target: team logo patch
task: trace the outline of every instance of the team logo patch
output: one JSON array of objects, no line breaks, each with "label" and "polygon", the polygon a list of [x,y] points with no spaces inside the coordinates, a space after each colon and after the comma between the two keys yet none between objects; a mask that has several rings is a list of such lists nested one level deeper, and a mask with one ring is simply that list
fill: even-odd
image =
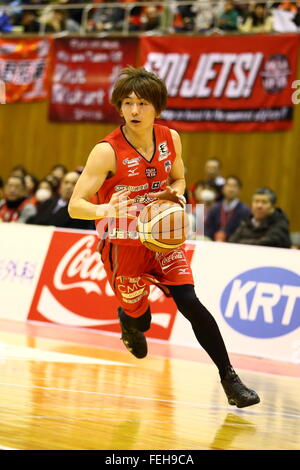
[{"label": "team logo patch", "polygon": [[147,178],[154,178],[157,174],[157,169],[154,167],[147,167],[145,170],[145,174]]},{"label": "team logo patch", "polygon": [[165,169],[165,170],[168,174],[171,170],[171,162],[172,161],[168,160],[164,163]]}]

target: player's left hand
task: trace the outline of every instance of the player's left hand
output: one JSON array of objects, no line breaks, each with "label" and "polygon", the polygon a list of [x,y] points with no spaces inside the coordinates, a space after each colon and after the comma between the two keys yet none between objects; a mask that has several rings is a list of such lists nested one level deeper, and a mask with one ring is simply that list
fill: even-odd
[{"label": "player's left hand", "polygon": [[168,185],[164,191],[152,192],[148,193],[149,198],[167,200],[180,204],[184,209],[186,203],[186,199],[185,199],[184,195],[178,194],[178,190],[169,186]]}]

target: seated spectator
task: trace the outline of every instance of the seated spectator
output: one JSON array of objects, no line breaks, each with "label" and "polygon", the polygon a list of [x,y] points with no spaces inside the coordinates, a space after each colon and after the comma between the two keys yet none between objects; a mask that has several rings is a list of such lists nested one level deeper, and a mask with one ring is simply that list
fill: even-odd
[{"label": "seated spectator", "polygon": [[84,229],[94,229],[94,225],[93,221],[73,219],[69,216],[68,209],[68,204],[79,176],[77,172],[69,172],[63,177],[58,194],[42,203],[39,207],[37,214],[29,219],[27,223],[39,225],[52,225],[58,227]]},{"label": "seated spectator", "polygon": [[143,9],[141,16],[141,22],[143,26],[143,30],[145,31],[149,31],[154,30],[159,28],[160,24],[162,8],[159,6],[144,6]]},{"label": "seated spectator", "polygon": [[251,33],[264,33],[273,31],[273,18],[272,14],[268,12],[266,4],[262,3],[256,3],[253,10],[246,19],[244,23],[239,26],[239,30],[242,32]]},{"label": "seated spectator", "polygon": [[69,16],[67,11],[62,9],[53,9],[46,23],[45,31],[49,33],[67,32],[68,33],[80,33],[80,25],[72,19]]},{"label": "seated spectator", "polygon": [[175,14],[174,22],[173,26],[175,31],[177,32],[188,31],[192,31],[194,30],[196,13],[193,7],[193,3],[192,3],[188,5],[181,5],[177,6]]},{"label": "seated spectator", "polygon": [[13,167],[11,171],[10,176],[19,176],[24,178],[25,177],[27,173],[27,169],[22,165],[17,165]]},{"label": "seated spectator", "polygon": [[235,232],[241,221],[247,219],[251,213],[249,208],[239,200],[239,195],[242,185],[240,179],[234,176],[227,177],[222,191],[224,196],[223,200],[213,205],[208,211],[205,223],[205,236],[216,241],[225,241]]},{"label": "seated spectator", "polygon": [[276,201],[276,195],[270,188],[260,188],[255,191],[252,200],[252,214],[249,218],[242,222],[234,233],[229,239],[229,242],[245,244],[266,246],[286,248],[291,248],[291,243],[289,231],[289,222],[287,216],[280,208],[275,207]]},{"label": "seated spectator", "polygon": [[24,178],[28,197],[32,197],[34,194],[37,188],[39,182],[36,176],[33,176],[35,175],[27,173]]},{"label": "seated spectator", "polygon": [[220,175],[221,169],[221,162],[218,158],[214,157],[208,159],[205,163],[204,171],[206,176],[205,179],[207,183],[216,187],[218,193],[217,198],[217,200],[221,200],[223,197],[222,188],[225,182],[225,179]]},{"label": "seated spectator", "polygon": [[19,21],[19,25],[22,26],[23,32],[26,33],[35,33],[39,32],[40,28],[40,23],[38,20],[38,16],[36,11],[32,10],[24,10],[21,17]]},{"label": "seated spectator", "polygon": [[57,164],[53,166],[48,176],[54,177],[59,183],[60,183],[62,179],[68,171],[66,167],[62,164]]},{"label": "seated spectator", "polygon": [[233,0],[229,0],[225,2],[224,6],[224,10],[217,20],[216,25],[219,28],[224,31],[236,31],[238,28],[238,24],[239,14],[235,7]]},{"label": "seated spectator", "polygon": [[0,33],[8,33],[12,32],[13,28],[12,24],[11,24],[9,15],[3,10],[0,10]]},{"label": "seated spectator", "polygon": [[36,214],[36,209],[34,205],[28,200],[26,193],[26,187],[24,178],[20,176],[10,176],[4,188],[4,198],[0,204],[0,221],[7,222],[14,222],[25,223],[28,219]]},{"label": "seated spectator", "polygon": [[46,179],[43,179],[37,183],[36,189],[34,193],[30,199],[32,203],[33,204],[34,204],[36,208],[39,208],[42,203],[51,198],[55,196],[56,192],[54,185],[52,184],[50,180]]},{"label": "seated spectator", "polygon": [[105,6],[105,3],[111,3],[115,0],[104,0],[104,1],[101,7],[96,9],[92,17],[88,22],[88,32],[103,32],[120,31],[123,27],[123,23],[125,16],[125,9],[117,6],[113,7],[109,6]]},{"label": "seated spectator", "polygon": [[193,239],[203,238],[204,232],[204,224],[208,212],[215,202],[218,193],[215,186],[210,184],[205,181],[198,181],[195,185],[193,192],[193,204],[191,205],[191,209],[188,215],[189,217],[190,227],[191,231],[194,235],[188,237]]}]

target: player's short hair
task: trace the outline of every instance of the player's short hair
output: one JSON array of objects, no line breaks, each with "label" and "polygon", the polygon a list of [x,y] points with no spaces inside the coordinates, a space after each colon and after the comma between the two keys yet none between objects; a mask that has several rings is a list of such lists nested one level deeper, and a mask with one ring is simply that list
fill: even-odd
[{"label": "player's short hair", "polygon": [[274,205],[275,205],[277,198],[275,192],[271,189],[267,187],[262,187],[255,190],[254,195],[267,195],[269,199],[273,206]]},{"label": "player's short hair", "polygon": [[148,71],[141,67],[140,68],[136,68],[129,66],[121,70],[121,71],[115,84],[113,90],[110,102],[120,112],[122,101],[133,92],[136,94],[139,99],[144,99],[153,105],[158,115],[166,108],[168,93],[165,83],[159,77],[153,73]]}]

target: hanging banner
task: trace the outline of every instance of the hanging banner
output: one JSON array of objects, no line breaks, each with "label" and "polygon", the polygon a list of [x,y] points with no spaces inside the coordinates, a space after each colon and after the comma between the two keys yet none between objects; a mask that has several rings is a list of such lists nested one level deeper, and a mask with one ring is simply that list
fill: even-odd
[{"label": "hanging banner", "polygon": [[49,118],[54,121],[77,122],[118,122],[120,118],[118,114],[109,103],[111,89],[117,76],[122,68],[128,65],[134,65],[136,61],[137,38],[125,38],[119,39],[115,38],[103,39],[64,38],[55,40],[54,49],[54,68],[52,80],[50,99]]},{"label": "hanging banner", "polygon": [[292,97],[294,90],[292,84],[296,80],[299,39],[297,34],[277,35],[261,35],[253,36],[173,37],[171,41],[168,37],[141,37],[141,63],[147,70],[157,73],[166,83],[169,95],[168,108],[162,113],[161,118],[169,126],[181,131],[198,131],[202,130],[221,131],[268,131],[291,128],[293,117],[293,104]]},{"label": "hanging banner", "polygon": [[7,103],[18,102],[26,102],[42,100],[48,98],[52,47],[52,38],[25,39],[14,39],[0,38],[0,83],[4,84],[5,94],[2,101]]}]

